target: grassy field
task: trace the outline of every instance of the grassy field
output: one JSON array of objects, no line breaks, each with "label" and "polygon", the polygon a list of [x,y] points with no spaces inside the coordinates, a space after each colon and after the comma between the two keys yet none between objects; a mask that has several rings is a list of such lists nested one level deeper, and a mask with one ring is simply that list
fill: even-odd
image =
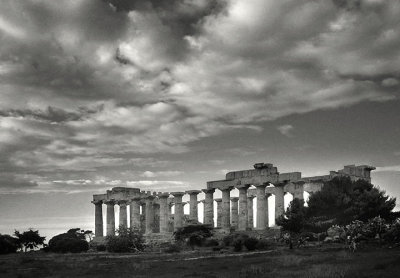
[{"label": "grassy field", "polygon": [[97,253],[75,254],[51,254],[38,252],[25,254],[0,255],[0,277],[121,277],[225,277],[229,278],[238,277],[307,277],[311,278],[338,277],[400,277],[400,249],[367,249],[352,253],[340,247],[325,247],[293,250],[282,249],[252,253],[248,252],[221,254],[201,251],[196,251],[173,254],[119,254]]}]

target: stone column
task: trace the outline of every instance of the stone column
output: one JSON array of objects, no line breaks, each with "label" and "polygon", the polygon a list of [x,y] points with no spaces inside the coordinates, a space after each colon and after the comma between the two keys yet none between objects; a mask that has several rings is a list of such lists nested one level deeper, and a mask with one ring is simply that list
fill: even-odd
[{"label": "stone column", "polygon": [[254,219],[253,206],[253,202],[254,196],[248,196],[247,199],[248,222],[248,227],[252,229],[254,229]]},{"label": "stone column", "polygon": [[141,227],[140,229],[142,233],[145,233],[146,231],[146,203],[144,197],[142,201],[141,199],[141,203],[140,203],[142,211],[141,213],[140,220],[140,227]]},{"label": "stone column", "polygon": [[265,218],[266,228],[269,228],[269,222],[270,224],[269,217],[269,202],[268,198],[273,194],[267,193],[266,192],[265,207]]},{"label": "stone column", "polygon": [[303,201],[304,201],[304,182],[295,182],[294,185],[295,190],[294,190],[293,194],[293,198],[297,198]]},{"label": "stone column", "polygon": [[213,200],[216,201],[217,205],[217,227],[222,227],[222,199],[220,198],[215,199]]},{"label": "stone column", "polygon": [[103,237],[103,222],[102,207],[103,201],[101,200],[97,201],[92,201],[92,202],[95,206],[95,236],[98,237]]},{"label": "stone column", "polygon": [[155,197],[152,195],[145,197],[146,206],[145,227],[145,232],[147,233],[151,233],[153,232],[154,220],[154,213],[153,202]]},{"label": "stone column", "polygon": [[174,227],[174,224],[172,220],[172,207],[174,204],[173,202],[168,199],[168,232],[173,232],[174,230],[173,225]]},{"label": "stone column", "polygon": [[277,185],[279,186],[275,186],[275,192],[274,190],[275,196],[275,218],[277,218],[284,214],[284,185]]},{"label": "stone column", "polygon": [[119,226],[122,226],[127,227],[127,201],[125,200],[120,200],[119,199],[118,204],[120,208],[119,217]]},{"label": "stone column", "polygon": [[222,193],[222,229],[224,229],[226,231],[230,231],[230,192],[232,188],[230,187],[222,190],[221,189]]},{"label": "stone column", "polygon": [[247,190],[249,186],[239,187],[239,211],[238,230],[241,231],[245,231],[248,227],[248,219]]},{"label": "stone column", "polygon": [[213,194],[215,191],[215,189],[205,189],[201,190],[205,193],[204,212],[204,224],[211,225],[213,228],[214,226],[214,209],[213,198]]},{"label": "stone column", "polygon": [[140,231],[140,197],[136,197],[132,199],[130,205],[130,227],[135,229],[139,229]]},{"label": "stone column", "polygon": [[266,229],[267,225],[266,220],[267,219],[266,214],[266,209],[267,203],[266,198],[265,189],[267,185],[266,184],[256,185],[257,205],[257,218],[256,229],[258,230],[262,230]]},{"label": "stone column", "polygon": [[106,235],[115,235],[115,213],[114,209],[115,201],[113,200],[108,200],[103,202],[107,205],[106,225],[107,223],[106,230]]},{"label": "stone column", "polygon": [[174,231],[175,231],[183,226],[183,214],[184,214],[182,202],[182,196],[186,193],[182,192],[173,192],[171,193],[174,197],[175,208],[174,221]]},{"label": "stone column", "polygon": [[190,198],[189,204],[190,206],[190,211],[189,218],[190,220],[194,220],[198,222],[198,208],[197,195],[202,192],[199,190],[189,190],[191,191],[186,191],[186,194],[189,194]]},{"label": "stone column", "polygon": [[164,193],[157,196],[159,197],[160,207],[160,233],[167,233],[168,231],[168,222],[169,214],[168,212],[169,206],[167,202],[168,201],[169,193]]},{"label": "stone column", "polygon": [[239,198],[237,197],[232,197],[231,200],[232,204],[231,209],[231,226],[237,230],[238,228],[238,202]]}]

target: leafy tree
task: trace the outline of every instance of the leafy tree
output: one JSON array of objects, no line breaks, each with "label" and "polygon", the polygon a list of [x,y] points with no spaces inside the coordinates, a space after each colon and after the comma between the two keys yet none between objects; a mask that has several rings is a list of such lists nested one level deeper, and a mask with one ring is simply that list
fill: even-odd
[{"label": "leafy tree", "polygon": [[283,231],[288,232],[288,236],[285,239],[289,245],[291,250],[293,247],[293,238],[298,236],[303,230],[307,226],[306,213],[306,209],[304,206],[304,201],[297,198],[293,199],[285,213],[276,219],[277,225],[282,226]]},{"label": "leafy tree", "polygon": [[75,228],[69,230],[65,233],[54,236],[49,242],[49,251],[65,253],[68,252],[77,253],[86,251],[89,249],[89,245],[86,239],[86,235],[88,231],[81,230],[80,228]]},{"label": "leafy tree", "polygon": [[29,230],[22,233],[18,232],[20,231],[15,231],[14,235],[16,236],[20,245],[24,247],[24,251],[26,252],[28,248],[31,250],[38,247],[42,245],[43,246],[44,245],[45,237],[41,237],[38,230],[34,231],[33,229],[29,229]]},{"label": "leafy tree", "polygon": [[387,220],[391,220],[396,216],[391,212],[395,206],[396,198],[389,198],[384,191],[378,189],[368,182],[363,180],[359,180],[354,182],[348,177],[337,177],[325,183],[321,191],[316,192],[309,197],[308,204],[307,215],[309,219],[316,218],[322,220],[334,219],[334,223],[341,225],[347,224],[355,220],[367,221],[369,219],[379,216]]},{"label": "leafy tree", "polygon": [[9,235],[1,235],[0,233],[0,254],[2,254],[15,253],[20,247],[20,245],[18,239]]},{"label": "leafy tree", "polygon": [[106,245],[107,251],[112,252],[136,252],[144,250],[144,242],[142,233],[137,229],[132,228],[128,228],[122,225],[117,230],[117,235],[107,236],[106,239]]},{"label": "leafy tree", "polygon": [[304,228],[306,224],[306,209],[302,200],[296,198],[293,199],[285,213],[276,219],[276,223],[281,226],[283,230],[288,232],[292,234],[297,234],[301,232]]}]

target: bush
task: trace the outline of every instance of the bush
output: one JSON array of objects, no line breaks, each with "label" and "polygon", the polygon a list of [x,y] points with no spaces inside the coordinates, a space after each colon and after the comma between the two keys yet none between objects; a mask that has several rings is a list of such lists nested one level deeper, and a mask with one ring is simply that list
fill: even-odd
[{"label": "bush", "polygon": [[269,249],[270,245],[270,242],[269,241],[264,239],[260,239],[256,245],[256,249],[259,250],[265,250]]},{"label": "bush", "polygon": [[128,228],[124,226],[120,226],[117,231],[117,235],[109,236],[106,237],[106,247],[107,251],[112,252],[133,252],[142,251],[144,248],[144,243],[142,233],[138,229]]},{"label": "bush", "polygon": [[18,239],[10,236],[8,235],[1,235],[0,233],[0,254],[2,254],[15,253],[20,247],[19,242],[18,244]]},{"label": "bush", "polygon": [[69,252],[74,253],[85,252],[89,249],[89,245],[85,238],[82,231],[79,229],[71,229],[66,233],[60,234],[50,239],[48,246],[48,251],[60,253],[65,253]]},{"label": "bush", "polygon": [[198,224],[192,224],[178,229],[175,233],[174,231],[174,236],[177,241],[186,242],[193,250],[194,246],[201,246],[203,246],[202,245],[206,238],[208,238],[212,236],[212,229],[213,228],[208,225]]},{"label": "bush", "polygon": [[169,244],[169,246],[167,246],[164,250],[164,252],[169,253],[179,253],[182,249],[181,245],[176,243],[172,243],[174,244]]},{"label": "bush", "polygon": [[242,251],[243,245],[244,242],[242,238],[236,238],[233,242],[234,251],[237,252],[238,252]]},{"label": "bush", "polygon": [[96,246],[96,250],[100,252],[105,251],[106,251],[106,245],[102,244],[100,244]]},{"label": "bush", "polygon": [[255,238],[251,237],[244,240],[244,245],[248,251],[254,251],[257,247],[258,242],[259,244],[259,240]]},{"label": "bush", "polygon": [[219,242],[215,239],[207,239],[205,240],[203,245],[206,247],[211,247],[218,246],[219,244]]}]

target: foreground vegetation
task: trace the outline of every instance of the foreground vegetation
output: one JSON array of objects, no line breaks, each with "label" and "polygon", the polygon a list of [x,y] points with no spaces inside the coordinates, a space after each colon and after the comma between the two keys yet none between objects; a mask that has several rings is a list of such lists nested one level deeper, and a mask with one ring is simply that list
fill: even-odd
[{"label": "foreground vegetation", "polygon": [[346,277],[396,277],[400,271],[400,249],[382,249],[366,248],[359,252],[353,253],[345,249],[341,245],[333,244],[322,248],[316,247],[290,250],[286,247],[268,251],[229,253],[222,254],[209,251],[191,251],[176,254],[156,253],[126,253],[122,254],[108,253],[58,254],[37,252],[29,254],[19,253],[0,256],[0,269],[1,277],[103,277],[234,277],[314,277],[323,278]]}]

